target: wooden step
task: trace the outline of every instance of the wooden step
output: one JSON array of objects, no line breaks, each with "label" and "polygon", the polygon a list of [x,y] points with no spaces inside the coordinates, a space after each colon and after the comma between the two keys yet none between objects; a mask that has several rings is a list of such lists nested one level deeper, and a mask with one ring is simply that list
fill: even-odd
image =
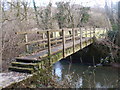
[{"label": "wooden step", "polygon": [[30,68],[36,68],[34,67],[38,68],[38,64],[36,63],[29,63],[17,62],[12,62],[12,64],[10,65],[17,67]]},{"label": "wooden step", "polygon": [[20,62],[29,63],[34,63],[41,62],[39,60],[28,58],[24,58],[16,57],[16,62]]},{"label": "wooden step", "polygon": [[10,65],[9,70],[17,72],[28,73],[33,73],[35,71],[31,68],[25,68],[19,67],[11,66]]}]

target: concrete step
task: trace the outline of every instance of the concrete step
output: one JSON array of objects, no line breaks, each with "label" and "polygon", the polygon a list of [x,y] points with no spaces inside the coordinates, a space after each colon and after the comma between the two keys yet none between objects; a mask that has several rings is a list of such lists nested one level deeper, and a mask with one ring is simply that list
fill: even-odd
[{"label": "concrete step", "polygon": [[11,66],[10,65],[9,70],[17,72],[28,73],[33,73],[34,71],[34,69],[32,68],[25,68],[19,67]]},{"label": "concrete step", "polygon": [[32,69],[38,68],[38,64],[36,63],[29,63],[17,62],[12,62],[12,64],[11,65],[16,67],[29,68],[34,68]]}]

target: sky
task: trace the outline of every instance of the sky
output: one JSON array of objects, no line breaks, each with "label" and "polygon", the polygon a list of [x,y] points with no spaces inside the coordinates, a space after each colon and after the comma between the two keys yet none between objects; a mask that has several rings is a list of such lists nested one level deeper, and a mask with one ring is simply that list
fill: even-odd
[{"label": "sky", "polygon": [[[81,4],[85,6],[95,6],[104,7],[105,5],[105,0],[39,0],[35,0],[37,6],[44,6],[48,5],[49,2],[52,2],[52,5],[55,6],[57,5],[55,3],[60,1],[69,2],[70,1],[71,4]],[[120,0],[107,0],[108,2],[112,1],[114,3],[118,1],[120,1]],[[24,1],[32,2],[32,0],[23,0]],[[11,2],[13,0],[5,0]],[[32,4],[31,3],[31,5],[32,5]],[[3,0],[3,1],[4,1],[4,0]],[[21,0],[21,1],[22,1],[22,0]]]},{"label": "sky", "polygon": [[[72,3],[77,4],[81,4],[87,6],[97,6],[95,5],[99,6],[98,5],[101,7],[104,7],[105,3],[105,0],[39,0],[35,0],[38,6],[44,6],[48,5],[49,2],[52,2],[53,6],[56,6],[55,3],[60,1],[69,2],[70,1],[71,4],[74,4]],[[113,1],[113,3],[119,1],[120,1],[120,0],[112,0],[110,1]],[[110,0],[107,0],[109,3]]]}]

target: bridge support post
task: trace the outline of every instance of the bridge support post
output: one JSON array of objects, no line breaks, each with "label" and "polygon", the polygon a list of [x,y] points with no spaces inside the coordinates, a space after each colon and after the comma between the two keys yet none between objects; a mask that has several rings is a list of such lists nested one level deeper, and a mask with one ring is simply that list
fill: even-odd
[{"label": "bridge support post", "polygon": [[63,58],[65,58],[65,32],[62,28],[62,34],[63,46]]},{"label": "bridge support post", "polygon": [[74,28],[72,28],[73,40],[73,53],[75,53],[75,32]]},{"label": "bridge support post", "polygon": [[51,44],[50,35],[50,31],[47,31],[48,43],[48,56],[50,56],[51,52]]},{"label": "bridge support post", "polygon": [[47,31],[48,44],[48,57],[49,63],[50,65],[50,61],[51,51],[51,44],[50,35],[50,31]]}]

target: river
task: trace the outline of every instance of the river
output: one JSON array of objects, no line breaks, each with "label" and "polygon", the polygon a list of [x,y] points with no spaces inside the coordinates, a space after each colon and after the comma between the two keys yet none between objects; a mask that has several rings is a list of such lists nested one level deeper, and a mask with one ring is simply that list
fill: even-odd
[{"label": "river", "polygon": [[57,80],[59,81],[68,80],[68,82],[71,82],[72,87],[77,88],[118,88],[119,85],[118,84],[119,72],[117,68],[115,68],[108,66],[89,66],[84,64],[78,63],[70,63],[70,61],[68,60],[61,60],[59,61],[53,65],[53,74],[57,76],[58,77]]}]

